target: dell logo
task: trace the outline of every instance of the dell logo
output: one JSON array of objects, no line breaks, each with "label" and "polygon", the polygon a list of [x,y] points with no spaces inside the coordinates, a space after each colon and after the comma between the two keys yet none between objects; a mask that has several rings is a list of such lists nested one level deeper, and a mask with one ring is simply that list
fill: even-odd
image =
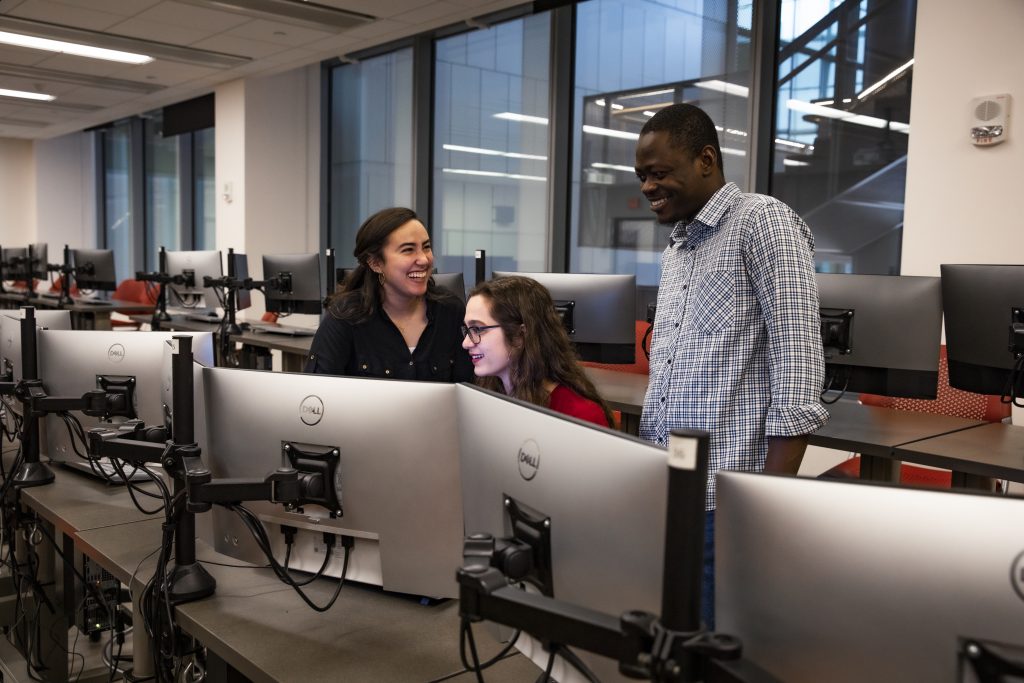
[{"label": "dell logo", "polygon": [[299,408],[299,415],[302,422],[307,425],[314,426],[320,422],[324,413],[324,405],[321,399],[313,394],[304,398],[301,402]]},{"label": "dell logo", "polygon": [[1015,558],[1011,567],[1010,578],[1012,587],[1019,598],[1024,602],[1024,551],[1021,551]]},{"label": "dell logo", "polygon": [[517,461],[520,474],[524,480],[529,481],[535,477],[539,468],[540,460],[540,455],[539,448],[536,442],[531,439],[524,442],[517,452]]},{"label": "dell logo", "polygon": [[108,360],[115,363],[119,363],[123,361],[125,357],[125,349],[123,345],[115,343],[109,347],[107,354]]}]

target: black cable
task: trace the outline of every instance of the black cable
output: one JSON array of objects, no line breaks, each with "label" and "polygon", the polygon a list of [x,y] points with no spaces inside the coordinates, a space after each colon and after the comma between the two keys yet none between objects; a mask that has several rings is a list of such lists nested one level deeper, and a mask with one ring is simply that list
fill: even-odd
[{"label": "black cable", "polygon": [[[465,668],[475,674],[476,679],[478,683],[484,683],[480,662],[475,643],[472,631],[472,627],[468,619],[462,619],[460,629],[460,660]],[[465,643],[468,642],[472,659],[472,665],[466,660]]]},{"label": "black cable", "polygon": [[538,683],[555,683],[551,676],[559,646],[553,643],[546,668],[541,678],[538,679]]},{"label": "black cable", "polygon": [[650,342],[654,325],[650,323],[641,340],[641,349],[648,360],[650,359]]},{"label": "black cable", "polygon": [[599,680],[592,670],[571,650],[567,647],[562,645],[555,645],[555,649],[560,657],[582,675],[591,683],[599,683]]},{"label": "black cable", "polygon": [[[518,652],[511,652],[521,633],[521,631],[517,629],[501,651],[500,651],[490,659],[476,667],[480,672],[505,659],[518,655]],[[427,683],[439,683],[461,675],[467,673],[473,673],[473,669],[465,667],[462,669],[428,681]],[[468,622],[464,620],[460,626],[460,650],[463,646],[465,635],[463,628],[468,627]],[[465,661],[464,657],[461,658]]]}]

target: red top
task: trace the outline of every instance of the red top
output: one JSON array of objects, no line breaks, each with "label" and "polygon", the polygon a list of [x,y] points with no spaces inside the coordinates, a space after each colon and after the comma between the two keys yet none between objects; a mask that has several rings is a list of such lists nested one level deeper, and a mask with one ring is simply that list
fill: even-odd
[{"label": "red top", "polygon": [[594,423],[600,426],[608,427],[609,425],[603,410],[598,403],[583,397],[564,385],[559,384],[550,394],[549,408],[556,411],[587,421]]}]

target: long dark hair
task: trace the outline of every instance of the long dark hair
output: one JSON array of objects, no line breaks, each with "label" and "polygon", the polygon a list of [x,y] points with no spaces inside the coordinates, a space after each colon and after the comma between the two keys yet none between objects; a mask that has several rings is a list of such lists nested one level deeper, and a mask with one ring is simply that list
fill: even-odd
[{"label": "long dark hair", "polygon": [[[534,279],[517,276],[506,276],[479,284],[470,292],[469,296],[482,296],[488,300],[492,316],[500,326],[510,350],[510,378],[512,396],[542,406],[549,406],[550,397],[544,386],[544,381],[549,380],[565,385],[581,396],[597,403],[604,413],[609,425],[614,425],[611,411],[584,372],[547,289]],[[475,380],[480,386],[501,393],[506,393],[499,377],[479,377]]]},{"label": "long dark hair", "polygon": [[[391,234],[410,221],[419,219],[413,210],[401,206],[381,210],[367,218],[357,232],[353,255],[357,261],[355,269],[347,275],[340,292],[333,295],[328,304],[328,310],[334,317],[354,323],[361,322],[373,316],[383,303],[383,288],[369,264],[372,259],[383,261],[383,250]],[[449,296],[446,290],[437,287],[431,277],[428,283],[427,299],[438,300]]]}]

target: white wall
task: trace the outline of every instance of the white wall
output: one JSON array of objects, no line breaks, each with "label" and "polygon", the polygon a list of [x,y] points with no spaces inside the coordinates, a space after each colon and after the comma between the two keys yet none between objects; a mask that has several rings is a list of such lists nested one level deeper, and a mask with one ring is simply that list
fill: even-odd
[{"label": "white wall", "polygon": [[245,140],[246,136],[245,83],[242,79],[218,86],[215,91],[215,173],[216,205],[215,212],[217,248],[224,253],[230,246],[244,252],[245,233],[245,202],[247,194],[245,190]]},{"label": "white wall", "polygon": [[0,138],[0,245],[12,247],[24,247],[34,240],[36,215],[35,202],[36,191],[35,166],[32,142],[27,140]]},{"label": "white wall", "polygon": [[[1024,263],[1024,213],[1018,201],[1024,187],[1024,45],[1018,34],[1024,25],[1024,3],[1019,0],[982,0],[967,3],[956,0],[931,0],[918,3],[904,234],[903,239],[902,273],[908,275],[938,275],[940,263]],[[1016,114],[1009,127],[1009,140],[991,148],[975,148],[969,141],[971,98],[995,93],[1011,93]]]},{"label": "white wall", "polygon": [[36,192],[34,197],[36,218],[33,241],[49,244],[49,262],[59,262],[63,246],[90,248],[97,245],[97,228],[96,185],[93,134],[80,132],[34,143]]}]

